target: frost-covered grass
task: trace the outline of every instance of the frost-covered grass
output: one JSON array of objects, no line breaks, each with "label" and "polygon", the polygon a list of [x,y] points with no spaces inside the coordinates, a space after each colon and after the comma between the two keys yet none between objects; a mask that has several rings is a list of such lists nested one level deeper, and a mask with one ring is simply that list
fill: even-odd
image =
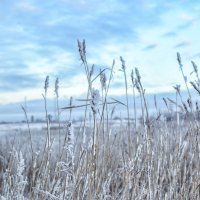
[{"label": "frost-covered grass", "polygon": [[[43,153],[43,148],[45,144],[45,130],[39,132],[32,130],[33,153],[33,162],[30,148],[29,139],[27,132],[21,132],[6,138],[2,136],[0,153],[1,157],[1,195],[7,199],[21,199],[25,198],[30,199],[69,199],[150,199],[150,193],[152,199],[199,199],[199,193],[200,167],[199,158],[198,129],[194,127],[193,121],[183,121],[180,126],[173,122],[164,122],[157,120],[151,126],[151,139],[149,143],[151,150],[148,154],[145,127],[141,126],[132,136],[132,156],[130,157],[128,153],[127,136],[126,126],[122,124],[118,130],[113,127],[109,127],[109,132],[105,131],[105,140],[100,136],[96,146],[95,155],[92,150],[92,146],[89,141],[89,133],[87,137],[87,143],[83,145],[81,132],[77,130],[70,133],[75,135],[72,140],[64,138],[70,131],[68,126],[61,134],[62,147],[64,144],[63,155],[61,159],[58,143],[58,130],[52,131],[52,138],[55,138],[54,142],[50,148]],[[97,134],[103,134],[99,130]]]},{"label": "frost-covered grass", "polygon": [[[74,109],[79,109],[79,105],[74,105],[72,101],[69,106],[62,109],[70,114],[69,121],[60,122],[61,109],[59,107],[58,80],[56,80],[55,88],[57,111],[57,117],[56,126],[49,121],[47,107],[48,101],[49,77],[45,82],[44,103],[46,111],[46,120],[45,129],[33,129],[28,120],[28,113],[24,110],[27,121],[26,128],[8,134],[2,134],[0,144],[0,199],[31,199],[35,200],[54,199],[106,199],[125,199],[147,199],[151,200],[176,199],[200,199],[200,149],[199,116],[198,103],[194,104],[188,88],[188,102],[181,101],[180,87],[175,87],[177,99],[173,100],[165,100],[168,118],[156,107],[157,113],[154,117],[150,117],[140,74],[137,68],[131,77],[133,96],[133,102],[137,93],[141,101],[142,116],[138,116],[135,106],[133,114],[130,110],[128,95],[128,81],[125,62],[121,57],[126,93],[126,102],[120,102],[115,99],[109,100],[109,89],[112,82],[114,63],[109,70],[101,70],[99,74],[94,75],[93,67],[89,67],[86,61],[85,48],[85,43],[78,42],[80,55],[85,71],[88,83],[88,92],[86,100],[80,104],[85,108],[83,121],[78,125],[70,120]],[[127,110],[126,120],[122,119],[113,125],[114,108],[118,103]],[[100,90],[93,89],[93,83],[100,78]],[[178,62],[182,68],[181,57],[178,53]],[[170,108],[169,103],[174,104],[174,112]],[[198,93],[198,86],[194,82],[195,86]],[[174,116],[171,120],[168,116]]]}]

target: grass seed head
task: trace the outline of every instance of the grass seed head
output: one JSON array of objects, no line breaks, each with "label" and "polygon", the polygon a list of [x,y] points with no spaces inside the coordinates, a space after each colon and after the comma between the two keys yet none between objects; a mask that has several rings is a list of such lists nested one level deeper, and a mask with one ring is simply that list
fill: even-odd
[{"label": "grass seed head", "polygon": [[120,60],[122,64],[122,69],[124,72],[125,68],[126,70],[125,61],[122,57],[123,56],[120,56]]},{"label": "grass seed head", "polygon": [[138,82],[140,82],[141,78],[138,68],[135,68],[135,72]]},{"label": "grass seed head", "polygon": [[101,86],[102,88],[106,88],[106,82],[107,80],[106,75],[103,71],[102,74],[100,71],[100,80]]},{"label": "grass seed head", "polygon": [[182,64],[181,57],[179,52],[177,52],[177,60],[181,69],[182,69],[183,65]]},{"label": "grass seed head", "polygon": [[135,77],[134,79],[134,72],[132,68],[131,75],[131,80],[134,87],[135,84],[135,80],[134,82]]},{"label": "grass seed head", "polygon": [[179,95],[180,93],[180,89],[181,85],[177,85],[173,87],[176,91]]},{"label": "grass seed head", "polygon": [[193,66],[194,72],[197,73],[198,73],[198,68],[194,61],[191,61],[191,62]]},{"label": "grass seed head", "polygon": [[78,46],[80,57],[83,63],[85,62],[85,55],[86,51],[85,40],[83,40],[82,44],[78,39],[77,43],[78,41]]},{"label": "grass seed head", "polygon": [[47,90],[49,86],[49,76],[46,76],[44,90],[45,88],[45,95],[47,92]]},{"label": "grass seed head", "polygon": [[137,89],[140,94],[141,92],[140,86],[138,80],[138,79],[135,79],[135,83],[136,89]]},{"label": "grass seed head", "polygon": [[55,93],[58,98],[59,96],[58,92],[59,86],[59,80],[60,79],[56,78],[55,85]]}]

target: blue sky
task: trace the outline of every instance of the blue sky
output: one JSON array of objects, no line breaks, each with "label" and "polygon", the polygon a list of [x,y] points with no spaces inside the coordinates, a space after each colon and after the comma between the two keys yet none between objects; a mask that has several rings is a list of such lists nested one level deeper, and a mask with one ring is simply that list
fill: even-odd
[{"label": "blue sky", "polygon": [[[63,99],[72,96],[80,96],[87,90],[84,69],[79,58],[77,46],[77,39],[86,39],[88,63],[95,64],[97,69],[111,66],[113,58],[116,60],[115,71],[115,77],[112,84],[111,90],[111,94],[124,94],[123,75],[118,69],[120,69],[120,62],[119,57],[122,56],[126,62],[128,75],[135,66],[139,68],[144,86],[148,92],[152,93],[172,91],[172,86],[179,84],[183,84],[181,74],[178,67],[176,56],[177,50],[181,53],[184,66],[184,70],[187,74],[189,80],[193,80],[194,77],[189,74],[192,72],[191,60],[195,61],[198,66],[200,63],[200,50],[199,46],[200,24],[200,2],[192,0],[178,0],[174,1],[156,0],[129,0],[125,1],[119,0],[48,0],[44,1],[34,0],[27,1],[13,0],[2,0],[0,3],[0,16],[1,20],[0,27],[0,104],[13,103],[23,101],[25,97],[29,100],[36,99],[40,99],[43,92],[44,81],[46,76],[50,75],[50,90],[49,97],[54,97],[53,86],[57,76],[60,80],[60,95]],[[99,88],[98,84],[94,86]]]}]

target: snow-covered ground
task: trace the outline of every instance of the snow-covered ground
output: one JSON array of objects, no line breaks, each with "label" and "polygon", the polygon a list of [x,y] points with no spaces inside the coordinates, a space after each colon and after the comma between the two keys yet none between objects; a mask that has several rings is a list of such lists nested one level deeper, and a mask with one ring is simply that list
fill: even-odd
[{"label": "snow-covered ground", "polygon": [[[28,132],[28,127],[27,123],[18,122],[16,123],[0,123],[0,136],[6,135],[4,136],[6,136],[9,134],[13,134],[25,132]],[[31,123],[29,124],[30,130],[34,132],[38,132],[43,130],[46,129],[47,125],[45,122],[36,123]],[[112,126],[116,127],[120,125],[120,121],[118,120],[110,120],[109,124]],[[83,126],[83,122],[79,121],[75,121],[77,122],[73,122],[73,126],[74,128],[78,128],[81,126]],[[55,130],[59,128],[58,123],[51,123],[50,126],[52,130]],[[85,127],[92,127],[93,125],[93,123],[89,121],[87,121],[85,125],[87,126]],[[65,128],[67,123],[66,122],[62,122],[60,126],[64,128]]]},{"label": "snow-covered ground", "polygon": [[[3,124],[0,124],[0,134],[1,136],[5,134],[12,133],[14,133],[28,130],[27,124],[25,123],[7,123]],[[36,130],[40,130],[45,127],[45,124],[43,123],[32,123],[31,125],[30,123],[30,128]]]}]

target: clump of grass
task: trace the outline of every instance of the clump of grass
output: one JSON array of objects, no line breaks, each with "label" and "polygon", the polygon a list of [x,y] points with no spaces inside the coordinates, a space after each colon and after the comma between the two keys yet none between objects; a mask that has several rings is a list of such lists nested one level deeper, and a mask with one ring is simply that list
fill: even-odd
[{"label": "clump of grass", "polygon": [[[183,67],[179,52],[176,56],[188,91],[189,100],[185,102],[181,95],[180,86],[176,85],[174,88],[176,92],[176,99],[163,99],[167,109],[167,113],[171,115],[176,114],[176,120],[168,120],[160,110],[155,118],[151,119],[145,90],[142,84],[142,78],[137,67],[131,74],[131,81],[133,89],[133,114],[131,111],[130,102],[128,98],[129,82],[126,70],[125,61],[121,57],[122,69],[124,76],[126,103],[109,97],[109,90],[112,86],[112,82],[115,60],[110,68],[101,69],[99,73],[95,74],[94,65],[89,65],[86,58],[86,47],[85,42],[78,41],[78,46],[81,62],[84,68],[88,85],[85,103],[77,106],[71,98],[69,106],[62,109],[59,107],[58,80],[56,78],[55,85],[57,126],[56,130],[52,129],[48,116],[47,105],[48,101],[47,96],[49,88],[49,76],[45,79],[44,96],[43,94],[47,129],[37,132],[31,129],[31,124],[27,121],[28,133],[21,131],[13,140],[12,136],[3,138],[0,142],[0,199],[70,199],[146,199],[150,200],[159,199],[200,199],[200,152],[199,143],[200,139],[199,130],[200,125],[196,113],[200,108],[197,102],[195,112],[187,80],[183,71]],[[127,112],[127,120],[121,118],[119,123],[113,122],[113,114],[118,105],[123,105]],[[73,109],[78,109],[85,106],[83,122],[79,125],[71,121]],[[192,62],[197,81],[190,81],[195,90],[199,93],[198,67]],[[142,119],[140,124],[136,103],[136,95],[139,96],[142,113]],[[60,121],[62,112],[69,112],[69,121]],[[88,126],[88,113],[92,113],[93,124]],[[99,79],[99,85],[94,90],[93,83]],[[183,119],[177,116],[180,111],[184,111]],[[155,108],[159,111],[156,98],[155,100]],[[175,105],[175,110],[170,108],[170,103]],[[27,120],[27,111],[23,108]],[[25,143],[28,139],[29,143]]]}]

